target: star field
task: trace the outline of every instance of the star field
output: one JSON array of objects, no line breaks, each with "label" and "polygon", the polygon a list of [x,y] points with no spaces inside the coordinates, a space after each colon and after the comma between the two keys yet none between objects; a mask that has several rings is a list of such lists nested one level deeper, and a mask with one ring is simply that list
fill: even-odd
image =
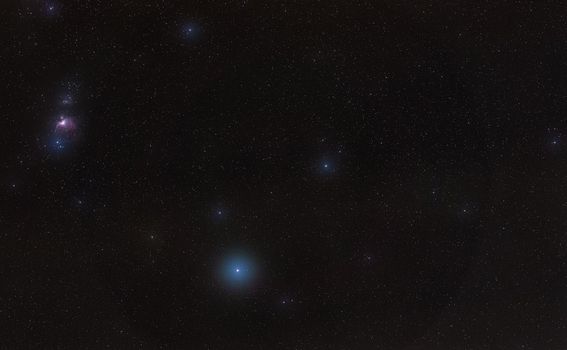
[{"label": "star field", "polygon": [[77,1],[8,0],[0,14],[2,49],[0,54],[2,146],[0,233],[0,349],[314,349],[471,350],[504,349],[561,350],[567,348],[567,151],[565,147],[567,82],[564,77],[567,33],[565,5],[530,2],[400,1],[395,2],[361,1]]}]

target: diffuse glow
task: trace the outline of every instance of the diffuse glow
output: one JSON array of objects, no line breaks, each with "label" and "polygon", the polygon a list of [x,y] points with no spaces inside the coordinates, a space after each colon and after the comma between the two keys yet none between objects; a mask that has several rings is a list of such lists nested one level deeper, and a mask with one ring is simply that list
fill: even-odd
[{"label": "diffuse glow", "polygon": [[221,259],[218,267],[220,280],[228,289],[237,290],[242,290],[251,288],[258,276],[258,271],[257,266],[254,260],[250,255],[243,253],[233,253]]}]

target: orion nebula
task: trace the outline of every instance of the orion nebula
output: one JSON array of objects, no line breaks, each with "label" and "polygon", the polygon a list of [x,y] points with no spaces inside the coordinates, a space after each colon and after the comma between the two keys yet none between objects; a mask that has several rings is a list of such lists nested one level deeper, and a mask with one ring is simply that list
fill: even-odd
[{"label": "orion nebula", "polygon": [[55,129],[56,133],[65,134],[73,134],[76,132],[77,128],[76,122],[75,122],[74,118],[66,116],[61,116],[59,120],[56,125]]}]

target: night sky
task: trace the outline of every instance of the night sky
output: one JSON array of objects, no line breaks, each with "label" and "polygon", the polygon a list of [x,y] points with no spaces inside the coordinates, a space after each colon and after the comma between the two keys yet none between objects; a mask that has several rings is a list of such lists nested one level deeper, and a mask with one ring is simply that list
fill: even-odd
[{"label": "night sky", "polygon": [[567,349],[567,5],[528,1],[324,1],[6,0],[0,9],[0,349],[239,349],[548,350]]}]

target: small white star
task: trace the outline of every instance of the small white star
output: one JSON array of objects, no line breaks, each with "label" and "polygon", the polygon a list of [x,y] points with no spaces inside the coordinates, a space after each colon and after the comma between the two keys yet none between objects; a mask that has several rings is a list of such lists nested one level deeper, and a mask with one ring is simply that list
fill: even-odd
[{"label": "small white star", "polygon": [[235,270],[237,273],[241,271],[239,270],[241,269],[237,268]]}]

